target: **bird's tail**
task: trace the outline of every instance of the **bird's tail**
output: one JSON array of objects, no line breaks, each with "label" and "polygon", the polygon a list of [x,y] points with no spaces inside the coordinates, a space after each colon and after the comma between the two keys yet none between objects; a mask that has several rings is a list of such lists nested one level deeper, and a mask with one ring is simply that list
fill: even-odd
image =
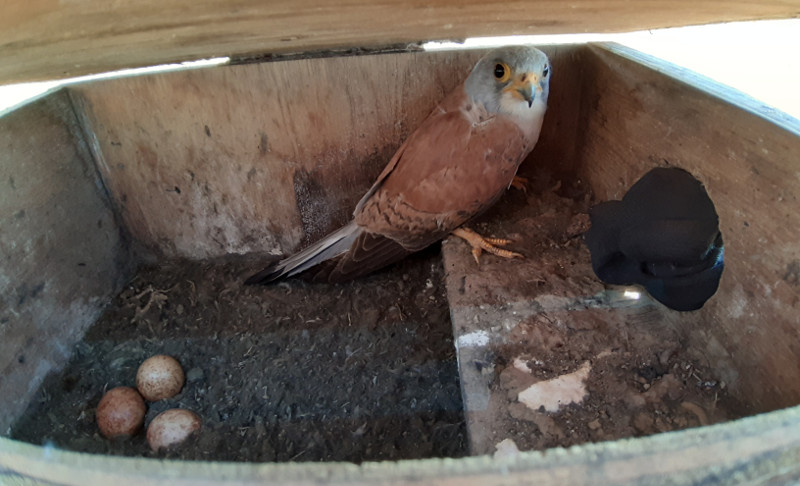
[{"label": "bird's tail", "polygon": [[325,261],[336,257],[348,251],[355,239],[361,234],[362,230],[355,222],[350,222],[309,247],[297,253],[275,263],[248,278],[244,283],[247,285],[264,284],[299,274]]}]

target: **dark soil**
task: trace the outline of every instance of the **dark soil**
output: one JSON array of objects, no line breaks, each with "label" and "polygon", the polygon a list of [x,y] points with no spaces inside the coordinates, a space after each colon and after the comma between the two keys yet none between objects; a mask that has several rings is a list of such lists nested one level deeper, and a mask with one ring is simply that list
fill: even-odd
[{"label": "dark soil", "polygon": [[[732,370],[715,369],[702,350],[691,347],[686,331],[699,324],[697,314],[672,312],[643,294],[638,300],[625,297],[623,288],[607,287],[594,276],[582,234],[588,227],[586,212],[592,201],[585,189],[546,178],[530,182],[528,193],[513,191],[472,227],[485,235],[515,239],[509,249],[525,254],[525,259],[506,259],[484,254],[478,266],[465,243],[450,237],[442,246],[447,268],[445,279],[438,247],[412,257],[387,270],[349,284],[333,285],[292,282],[262,287],[243,287],[241,281],[262,265],[243,259],[214,262],[173,262],[141,270],[76,348],[71,362],[61,374],[50,376],[11,434],[15,439],[80,451],[111,454],[207,460],[256,461],[360,461],[462,456],[468,453],[467,425],[473,454],[493,453],[498,444],[509,438],[521,451],[646,435],[721,422],[748,414],[729,394],[725,380]],[[135,383],[136,368],[148,356],[164,353],[178,358],[187,374],[187,384],[177,397],[148,405],[146,425],[161,411],[174,407],[190,408],[204,420],[202,430],[173,452],[152,454],[142,433],[128,440],[108,441],[100,437],[93,413],[105,389]],[[531,386],[578,373],[578,392],[551,391],[563,399],[555,411],[520,398]],[[450,315],[452,311],[458,342],[466,335],[484,331],[489,343],[459,348],[469,422],[465,423]]]},{"label": "dark soil", "polygon": [[[48,377],[31,406],[13,429],[12,438],[82,452],[205,460],[254,461],[366,461],[466,455],[466,433],[451,326],[437,246],[387,270],[353,283],[332,286],[295,281],[268,286],[243,287],[242,278],[262,265],[242,259],[216,262],[173,262],[141,270],[79,344],[63,373]],[[149,450],[143,432],[126,440],[107,441],[99,435],[94,412],[103,392],[115,386],[134,386],[138,364],[153,354],[169,354],[181,362],[188,380],[178,396],[148,405],[145,426],[161,411],[178,406],[196,412],[203,420],[202,430],[173,452],[155,454]]]}]

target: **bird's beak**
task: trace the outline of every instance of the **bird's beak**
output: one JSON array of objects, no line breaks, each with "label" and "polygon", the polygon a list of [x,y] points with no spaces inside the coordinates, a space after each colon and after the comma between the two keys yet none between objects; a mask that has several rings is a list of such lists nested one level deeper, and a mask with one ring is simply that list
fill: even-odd
[{"label": "bird's beak", "polygon": [[539,79],[537,75],[530,72],[526,72],[516,77],[511,84],[505,87],[503,91],[510,92],[513,96],[527,102],[530,108],[535,98],[534,86],[538,86]]}]

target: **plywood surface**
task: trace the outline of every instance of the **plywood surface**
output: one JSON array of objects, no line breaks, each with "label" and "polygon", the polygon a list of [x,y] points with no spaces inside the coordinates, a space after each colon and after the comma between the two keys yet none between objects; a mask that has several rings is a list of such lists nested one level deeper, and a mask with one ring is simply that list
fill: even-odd
[{"label": "plywood surface", "polygon": [[686,77],[690,85],[656,71],[688,76],[675,68],[618,46],[611,49],[650,64],[651,68],[597,46],[586,56],[583,99],[578,143],[582,156],[578,171],[589,181],[598,200],[620,199],[630,186],[656,165],[684,167],[703,182],[719,214],[725,249],[725,268],[717,294],[700,311],[689,313],[673,312],[665,315],[687,334],[691,346],[706,350],[703,359],[721,373],[733,392],[759,412],[800,403],[800,318],[800,174],[797,163],[800,152],[800,124],[777,118],[779,125],[745,110],[736,105],[754,106],[754,102],[695,76]]},{"label": "plywood surface", "polygon": [[[225,67],[107,81],[72,88],[72,97],[93,137],[92,147],[102,176],[129,231],[156,256],[200,258],[251,252],[282,254],[317,239],[349,220],[356,204],[409,133],[416,128],[448,91],[466,77],[481,51],[462,52],[414,53],[299,60]],[[578,108],[577,77],[567,74],[576,69],[575,48],[549,48],[555,67],[563,81],[554,87],[551,102],[560,107],[547,114],[549,121],[537,150],[567,166],[576,153],[573,145],[561,143],[561,137],[573,137]]]},{"label": "plywood surface", "polygon": [[755,19],[791,18],[800,15],[800,3],[796,0],[779,0],[736,2],[717,0],[704,2],[652,0],[625,2],[604,0],[482,1],[467,2],[387,0],[342,3],[325,0],[273,1],[239,0],[232,2],[169,0],[162,1],[142,0],[128,2],[31,0],[9,0],[3,3],[0,21],[0,83],[62,78],[71,76],[209,57],[300,52],[341,48],[387,46],[428,40],[457,39],[480,36],[629,31],[672,26]]},{"label": "plywood surface", "polygon": [[126,247],[97,176],[89,151],[81,141],[82,136],[67,96],[62,91],[0,119],[0,395],[4,404],[0,408],[0,434],[6,433],[11,423],[25,407],[45,375],[65,362],[73,345],[99,314],[105,302],[121,285],[126,275]]},{"label": "plywood surface", "polygon": [[266,483],[277,486],[328,485],[437,486],[554,486],[558,485],[591,486],[623,485],[640,486],[668,483],[675,486],[703,484],[732,486],[742,484],[793,484],[800,480],[800,409],[794,408],[723,425],[631,440],[593,444],[499,459],[483,456],[465,458],[355,464],[331,463],[252,464],[121,458],[48,449],[0,438],[0,481],[5,484],[98,486],[112,484],[120,486],[261,485]]}]

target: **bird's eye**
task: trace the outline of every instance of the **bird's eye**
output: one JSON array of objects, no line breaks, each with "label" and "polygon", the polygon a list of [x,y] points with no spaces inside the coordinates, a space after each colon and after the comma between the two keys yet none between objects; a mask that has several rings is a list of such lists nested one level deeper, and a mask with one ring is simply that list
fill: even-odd
[{"label": "bird's eye", "polygon": [[549,66],[546,66],[543,71],[543,77],[547,77],[549,73]]},{"label": "bird's eye", "polygon": [[510,71],[508,67],[505,63],[497,63],[494,68],[494,75],[497,80],[503,82],[507,81],[510,77]]}]

